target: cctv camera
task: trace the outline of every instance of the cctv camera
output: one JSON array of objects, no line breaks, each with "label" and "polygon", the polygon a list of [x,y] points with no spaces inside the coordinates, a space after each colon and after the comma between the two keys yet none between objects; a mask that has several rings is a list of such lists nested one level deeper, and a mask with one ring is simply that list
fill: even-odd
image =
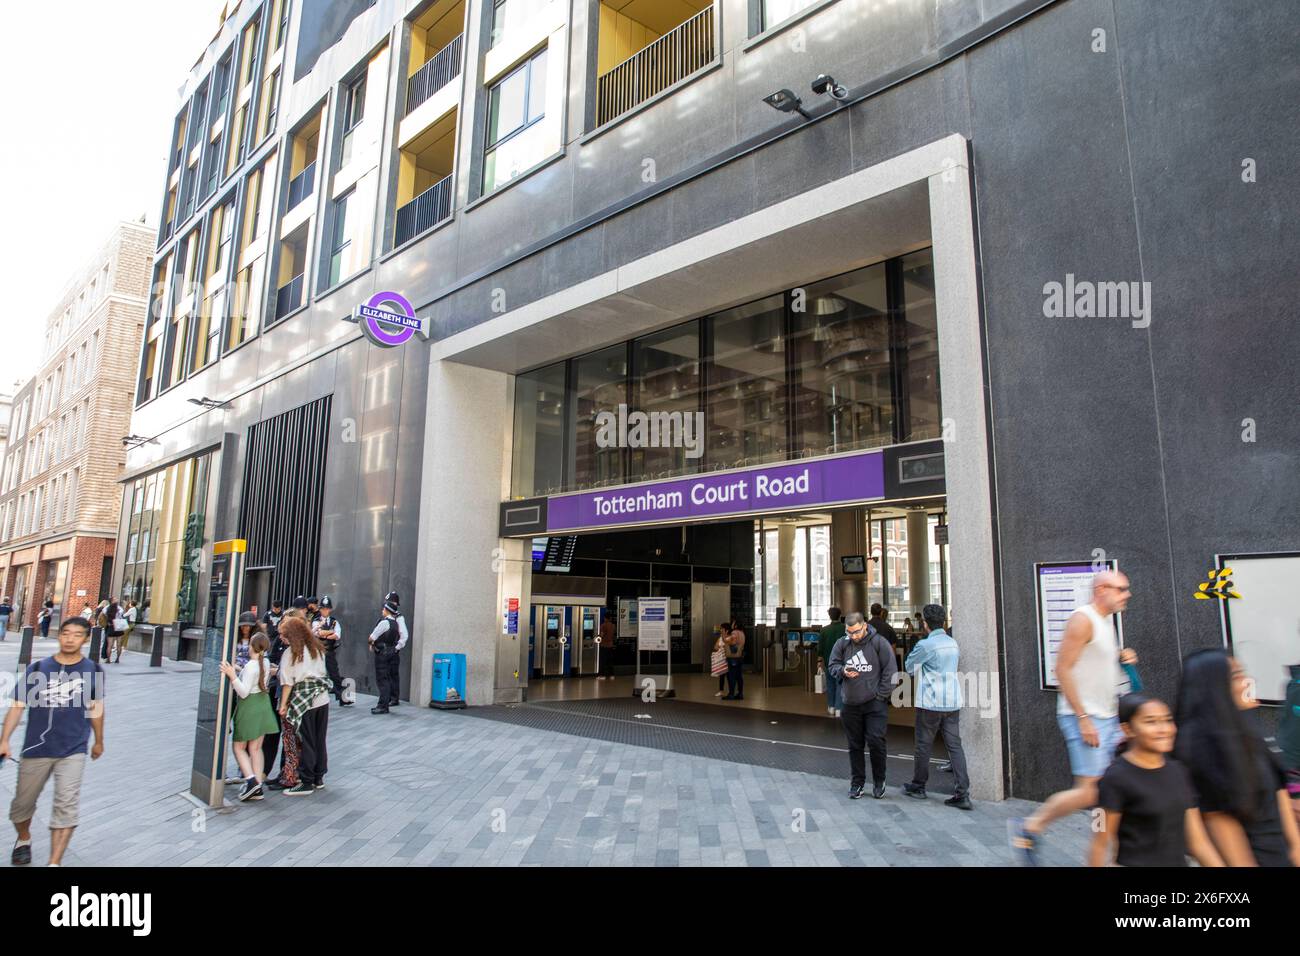
[{"label": "cctv camera", "polygon": [[819,95],[829,93],[835,100],[844,100],[847,96],[847,90],[841,85],[837,84],[832,76],[825,74],[820,74],[811,84],[812,91]]}]

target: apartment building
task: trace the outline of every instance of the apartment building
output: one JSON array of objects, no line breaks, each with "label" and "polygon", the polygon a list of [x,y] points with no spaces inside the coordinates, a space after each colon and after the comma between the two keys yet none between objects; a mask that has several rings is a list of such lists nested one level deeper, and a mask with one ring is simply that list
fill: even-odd
[{"label": "apartment building", "polygon": [[121,496],[118,481],[126,456],[123,439],[129,432],[138,344],[143,330],[155,236],[153,228],[122,221],[71,282],[61,301],[46,319],[41,363],[15,395],[8,420],[9,442],[0,464],[0,583],[16,607],[10,627],[33,624],[45,599],[54,601],[55,622],[110,593],[111,573]]},{"label": "apartment building", "polygon": [[[1300,132],[1274,114],[1295,92],[1282,3],[1187,8],[1127,0],[248,0],[228,5],[220,28],[183,84],[161,193],[150,318],[141,338],[127,461],[113,590],[148,604],[179,656],[196,657],[211,610],[211,542],[248,540],[244,605],[328,592],[348,633],[368,633],[386,591],[400,592],[414,632],[402,675],[411,700],[428,700],[434,652],[465,652],[470,705],[527,702],[577,680],[566,696],[582,698],[602,616],[617,618],[614,676],[627,681],[649,660],[691,688],[708,661],[708,626],[734,616],[750,631],[749,667],[787,671],[792,607],[814,624],[827,606],[885,605],[896,620],[931,600],[950,607],[965,667],[988,684],[981,716],[966,728],[976,796],[1042,796],[1068,778],[1055,727],[1054,619],[1043,611],[1045,574],[1117,564],[1140,595],[1123,619],[1150,687],[1171,694],[1183,652],[1231,640],[1222,609],[1192,593],[1223,554],[1286,557],[1298,547],[1288,506],[1300,439],[1284,372],[1300,357],[1285,306],[1300,293],[1285,233],[1300,200],[1260,157],[1294,154]],[[611,446],[598,423],[633,411],[702,424],[698,443],[667,445],[623,426]],[[671,664],[641,649],[633,611],[640,597],[669,598]],[[1054,309],[1077,278],[1109,289],[1108,308]],[[340,648],[344,673],[374,690],[364,644]],[[1244,417],[1269,423],[1269,441],[1241,441]],[[778,707],[805,707],[792,676]],[[1223,133],[1249,127],[1248,145]]]}]

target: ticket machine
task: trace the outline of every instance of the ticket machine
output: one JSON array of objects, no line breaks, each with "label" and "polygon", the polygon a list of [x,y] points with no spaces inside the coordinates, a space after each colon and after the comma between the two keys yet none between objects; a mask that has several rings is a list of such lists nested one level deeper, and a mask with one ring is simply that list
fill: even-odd
[{"label": "ticket machine", "polygon": [[572,632],[570,608],[560,605],[545,605],[540,608],[539,626],[537,631],[540,654],[540,671],[542,676],[563,676],[568,670]]},{"label": "ticket machine", "polygon": [[[598,666],[597,650],[601,619],[603,609],[598,607],[575,607],[570,609],[575,625],[574,645],[572,673],[584,675],[596,674]],[[604,653],[612,653],[612,648],[600,648]]]}]

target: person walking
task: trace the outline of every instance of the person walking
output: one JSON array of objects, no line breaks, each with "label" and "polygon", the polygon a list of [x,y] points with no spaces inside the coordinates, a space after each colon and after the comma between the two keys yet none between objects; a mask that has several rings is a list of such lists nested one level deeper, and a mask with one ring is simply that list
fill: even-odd
[{"label": "person walking", "polygon": [[744,684],[743,661],[746,637],[743,631],[732,622],[728,625],[732,628],[723,638],[724,647],[728,668],[727,674],[728,686],[728,693],[722,700],[743,700],[743,688]]},{"label": "person walking", "polygon": [[395,707],[400,705],[400,654],[409,641],[409,633],[404,615],[400,608],[400,597],[397,591],[390,591],[385,597],[385,603],[391,602],[398,609],[396,617],[399,635],[394,654],[390,658],[388,663],[391,696],[388,702],[388,706]]},{"label": "person walking", "polygon": [[1188,852],[1203,866],[1221,867],[1225,864],[1207,835],[1187,768],[1169,757],[1174,748],[1175,726],[1170,709],[1162,700],[1135,692],[1119,699],[1117,716],[1126,739],[1119,744],[1118,755],[1099,781],[1099,805],[1105,812],[1104,826],[1095,829],[1088,860],[1089,866],[1104,866],[1114,862],[1127,867],[1185,867]]},{"label": "person walking", "polygon": [[13,608],[10,597],[6,596],[0,599],[0,642],[6,639],[9,626],[9,622],[13,612]]},{"label": "person walking", "polygon": [[866,775],[864,748],[869,748],[873,783],[872,797],[882,799],[886,790],[888,703],[897,670],[896,658],[890,644],[868,624],[860,612],[850,612],[845,619],[847,635],[837,641],[831,652],[830,671],[832,677],[842,680],[842,722],[846,732],[851,769],[850,800],[863,797]]},{"label": "person walking", "polygon": [[397,621],[399,606],[391,601],[386,601],[381,612],[381,617],[368,638],[369,647],[374,657],[375,674],[378,693],[378,704],[370,710],[372,714],[385,714],[389,712],[389,701],[397,694],[392,684],[392,675],[391,660],[397,656],[397,645],[400,638],[400,629]]},{"label": "person walking", "polygon": [[[14,865],[31,864],[31,823],[40,794],[50,779],[55,783],[50,825],[51,847],[49,865],[59,866],[78,822],[80,794],[86,755],[96,761],[104,752],[104,692],[102,667],[84,656],[82,650],[89,637],[90,621],[76,616],[61,623],[58,633],[58,652],[28,666],[0,729],[0,762],[13,756],[10,740],[26,709],[28,717],[16,788],[9,814],[18,835],[10,859]],[[88,745],[92,730],[95,744]]]},{"label": "person walking", "polygon": [[1076,811],[1088,809],[1097,805],[1097,782],[1110,764],[1122,736],[1118,719],[1118,688],[1122,679],[1121,660],[1136,664],[1137,658],[1130,649],[1121,653],[1111,617],[1125,610],[1131,595],[1128,577],[1117,571],[1103,571],[1093,578],[1093,601],[1074,610],[1068,620],[1058,650],[1055,669],[1059,686],[1057,720],[1066,744],[1073,781],[1073,788],[1054,794],[1030,817],[1008,820],[1008,833],[1012,850],[1023,865],[1038,865],[1038,850],[1043,832],[1053,821]]},{"label": "person walking", "polygon": [[139,613],[136,601],[132,600],[128,602],[128,604],[124,615],[127,625],[125,632],[119,641],[116,660],[120,661],[122,651],[123,647],[129,647],[129,641],[138,622]]},{"label": "person walking", "polygon": [[229,680],[238,697],[233,722],[234,750],[236,761],[245,782],[238,795],[240,801],[264,799],[263,739],[266,734],[278,732],[279,726],[268,694],[270,666],[265,657],[271,644],[265,634],[259,631],[251,637],[249,658],[240,670],[228,662],[223,661],[220,666],[221,673]]},{"label": "person walking", "polygon": [[1282,758],[1286,776],[1287,790],[1290,797],[1293,814],[1300,823],[1300,665],[1290,665],[1289,672],[1291,680],[1287,686],[1283,711],[1279,721],[1277,741],[1282,753]]},{"label": "person walking", "polygon": [[1255,711],[1258,706],[1253,684],[1240,662],[1220,648],[1197,651],[1185,658],[1175,709],[1178,732],[1173,755],[1188,768],[1209,836],[1228,866],[1300,867],[1300,828],[1291,810],[1284,770],[1265,742]]},{"label": "person walking", "polygon": [[282,622],[281,632],[288,646],[279,669],[281,692],[279,711],[282,727],[286,725],[298,735],[301,757],[298,769],[298,784],[284,790],[287,796],[311,795],[315,790],[324,788],[324,778],[328,768],[327,751],[328,707],[331,685],[326,671],[324,647],[304,619],[290,617]]},{"label": "person walking", "polygon": [[945,633],[946,611],[941,605],[932,604],[924,606],[920,615],[924,636],[914,647],[905,662],[904,669],[914,677],[916,690],[915,703],[916,711],[914,769],[912,781],[902,787],[908,797],[927,799],[926,786],[930,770],[930,757],[936,733],[942,734],[956,780],[954,794],[944,801],[945,805],[964,810],[972,810],[969,794],[970,782],[960,734],[959,720],[963,699],[958,672],[960,653],[957,643]]},{"label": "person walking", "polygon": [[823,674],[827,703],[828,715],[837,718],[842,717],[842,681],[832,676],[829,667],[831,653],[835,645],[846,633],[840,608],[832,605],[827,611],[830,622],[821,629],[818,641],[818,655]]},{"label": "person walking", "polygon": [[337,651],[342,639],[342,626],[332,615],[333,605],[330,595],[324,595],[319,602],[320,615],[311,625],[313,631],[325,647],[327,673],[333,685],[334,694],[340,707],[349,706],[352,702],[344,698],[344,685],[337,658]]},{"label": "person walking", "polygon": [[41,638],[44,639],[48,638],[54,607],[52,600],[47,599],[42,605],[41,609],[38,613],[38,625]]},{"label": "person walking", "polygon": [[123,607],[114,598],[108,602],[104,610],[105,628],[103,637],[105,662],[120,662],[121,645],[127,625]]}]

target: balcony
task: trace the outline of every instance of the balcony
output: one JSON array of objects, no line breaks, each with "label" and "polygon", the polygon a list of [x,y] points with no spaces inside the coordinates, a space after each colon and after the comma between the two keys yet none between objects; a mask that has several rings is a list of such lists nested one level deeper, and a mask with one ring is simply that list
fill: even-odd
[{"label": "balcony", "polygon": [[599,77],[597,81],[597,126],[603,125],[632,109],[700,69],[712,61],[715,55],[715,32],[713,6],[708,6]]},{"label": "balcony", "polygon": [[411,113],[460,73],[463,45],[463,34],[456,37],[421,67],[408,81],[405,116]]},{"label": "balcony", "polygon": [[304,273],[300,273],[279,289],[276,295],[275,318],[279,319],[292,312],[301,306],[302,302],[304,283]]},{"label": "balcony", "polygon": [[449,217],[451,212],[451,184],[452,176],[448,175],[396,211],[395,245],[399,246]]},{"label": "balcony", "polygon": [[314,176],[316,163],[312,162],[297,175],[290,183],[286,208],[286,212],[291,210],[303,200],[312,194],[314,187]]}]

